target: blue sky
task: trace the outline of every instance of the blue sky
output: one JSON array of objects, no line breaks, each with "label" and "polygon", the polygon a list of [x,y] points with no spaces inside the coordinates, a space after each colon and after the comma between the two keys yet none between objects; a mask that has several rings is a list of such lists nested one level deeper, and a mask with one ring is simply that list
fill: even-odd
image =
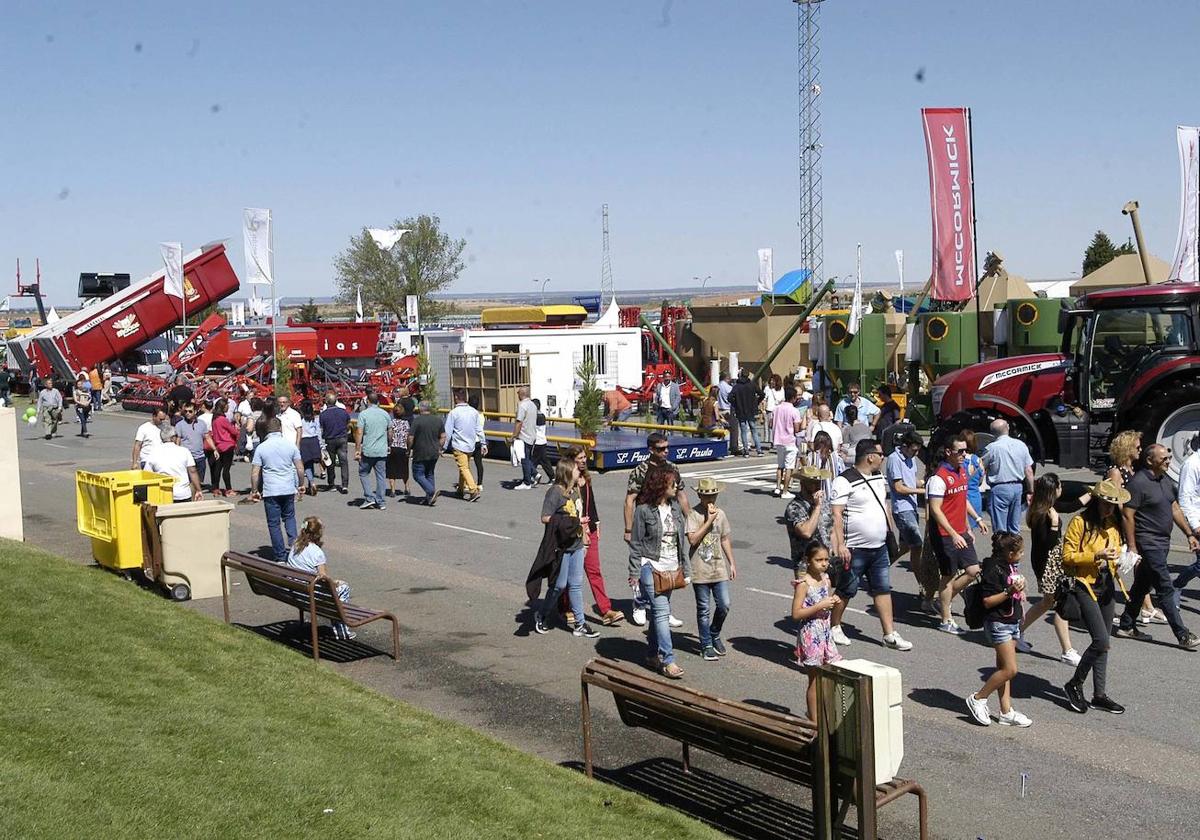
[{"label": "blue sky", "polygon": [[[798,260],[796,10],[788,0],[603,2],[440,2],[432,3],[7,3],[0,39],[0,72],[6,80],[3,187],[0,191],[0,295],[11,289],[15,257],[28,275],[40,256],[48,294],[58,303],[72,300],[79,271],[127,271],[138,277],[159,268],[158,241],[179,238],[187,247],[228,236],[241,273],[240,210],[247,205],[272,208],[281,295],[328,294],[332,258],[357,230],[423,211],[439,214],[447,231],[468,239],[468,266],[452,291],[533,289],[531,278],[551,277],[550,290],[596,288],[600,262],[600,205],[609,203],[616,288],[688,285],[693,276],[713,275],[712,285],[754,282],[757,247],[774,247],[777,274]],[[863,242],[866,279],[894,277],[893,249],[905,249],[907,280],[918,284],[929,272],[930,228],[920,106],[968,105],[973,108],[980,251],[1000,248],[1011,271],[1032,278],[1064,277],[1078,271],[1083,249],[1097,227],[1122,240],[1130,233],[1121,204],[1140,198],[1149,251],[1170,260],[1178,223],[1178,167],[1173,127],[1200,121],[1190,57],[1200,28],[1200,3],[898,2],[891,0],[828,0],[821,10],[826,270],[831,276],[853,272],[855,243]]]}]

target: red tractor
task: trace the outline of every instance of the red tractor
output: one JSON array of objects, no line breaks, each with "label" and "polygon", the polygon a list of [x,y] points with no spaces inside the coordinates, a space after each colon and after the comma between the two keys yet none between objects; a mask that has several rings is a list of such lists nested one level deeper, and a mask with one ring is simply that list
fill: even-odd
[{"label": "red tractor", "polygon": [[938,378],[931,389],[936,441],[967,427],[984,432],[995,418],[1008,419],[1013,435],[1027,442],[1036,461],[1050,460],[1065,468],[1088,466],[1091,448],[1105,445],[1111,436],[1126,429],[1142,431],[1144,444],[1163,443],[1173,454],[1172,474],[1177,476],[1182,460],[1194,450],[1200,422],[1200,284],[1171,283],[1094,292],[1081,298],[1076,307],[1062,312],[1063,352],[1000,359],[973,365]]}]

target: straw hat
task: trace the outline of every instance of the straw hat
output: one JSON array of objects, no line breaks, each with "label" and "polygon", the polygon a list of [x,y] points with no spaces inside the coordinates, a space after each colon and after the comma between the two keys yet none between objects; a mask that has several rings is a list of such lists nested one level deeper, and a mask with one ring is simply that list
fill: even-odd
[{"label": "straw hat", "polygon": [[698,495],[715,495],[721,492],[724,488],[723,484],[710,477],[703,477],[697,482],[696,491]]},{"label": "straw hat", "polygon": [[798,471],[800,479],[804,479],[821,481],[831,479],[831,471],[819,468],[813,465],[804,465]]},{"label": "straw hat", "polygon": [[1122,487],[1117,486],[1114,482],[1105,479],[1096,483],[1091,489],[1091,494],[1100,499],[1116,505],[1122,505],[1128,502],[1132,495]]}]

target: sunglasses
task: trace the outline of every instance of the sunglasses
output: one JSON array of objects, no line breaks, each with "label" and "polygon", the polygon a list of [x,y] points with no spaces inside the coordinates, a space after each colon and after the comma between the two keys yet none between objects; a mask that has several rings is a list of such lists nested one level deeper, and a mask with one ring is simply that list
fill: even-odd
[{"label": "sunglasses", "polygon": [[656,446],[652,448],[652,451],[657,452],[664,452],[668,451],[669,446]]},{"label": "sunglasses", "polygon": [[959,455],[964,455],[968,452],[968,448],[955,448],[950,451],[954,454]]}]

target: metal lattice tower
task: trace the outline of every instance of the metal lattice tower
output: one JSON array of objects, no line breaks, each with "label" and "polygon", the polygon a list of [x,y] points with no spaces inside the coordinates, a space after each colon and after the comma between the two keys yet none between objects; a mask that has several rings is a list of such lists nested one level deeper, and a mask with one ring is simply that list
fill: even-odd
[{"label": "metal lattice tower", "polygon": [[818,11],[821,0],[793,0],[797,5],[798,19],[799,115],[799,165],[800,187],[799,225],[800,231],[800,267],[810,269],[813,284],[823,280],[823,238],[820,124],[819,43]]},{"label": "metal lattice tower", "polygon": [[602,209],[602,258],[600,284],[601,306],[601,313],[608,306],[615,294],[612,273],[610,247],[609,227],[608,204],[603,204]]}]

